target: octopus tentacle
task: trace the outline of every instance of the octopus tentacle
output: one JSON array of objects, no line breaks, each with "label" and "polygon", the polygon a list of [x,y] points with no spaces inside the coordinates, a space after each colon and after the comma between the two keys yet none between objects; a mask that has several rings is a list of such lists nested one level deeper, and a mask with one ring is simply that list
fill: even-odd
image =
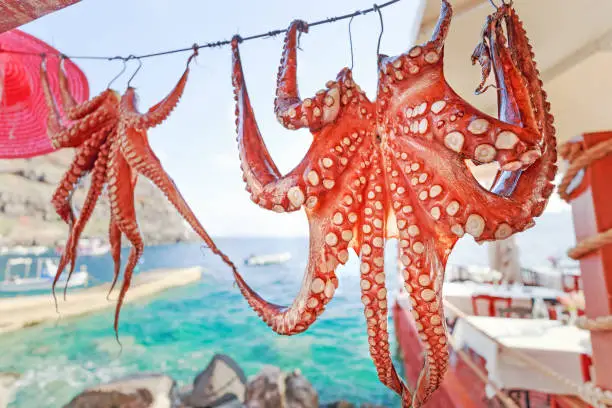
[{"label": "octopus tentacle", "polygon": [[114,263],[113,278],[107,297],[108,298],[112,292],[115,286],[118,279],[120,273],[121,261],[121,231],[118,226],[113,216],[111,216],[109,226],[109,241],[111,248],[111,255]]},{"label": "octopus tentacle", "polygon": [[70,199],[71,195],[80,179],[90,172],[94,166],[95,161],[98,156],[98,151],[100,146],[104,141],[110,129],[111,128],[107,127],[94,134],[78,148],[75,156],[67,172],[63,175],[61,180],[52,197],[51,201],[57,213],[64,222],[71,226],[74,221],[74,214],[71,206]]},{"label": "octopus tentacle", "polygon": [[128,122],[130,126],[141,129],[150,128],[155,127],[165,121],[177,105],[184,91],[188,76],[189,68],[187,68],[174,88],[162,101],[150,108],[146,114],[142,114],[137,111],[135,88],[129,87],[122,98],[121,106],[122,116],[129,118]]},{"label": "octopus tentacle", "polygon": [[184,92],[190,69],[189,65],[192,59],[198,55],[198,50],[196,45],[194,45],[194,52],[189,58],[187,62],[187,66],[183,74],[175,86],[167,96],[161,101],[150,108],[146,114],[139,113],[136,106],[137,100],[134,88],[128,87],[122,99],[120,109],[123,116],[128,118],[130,126],[138,128],[151,128],[156,126],[165,121],[177,105]]},{"label": "octopus tentacle", "polygon": [[[107,295],[108,300],[116,284],[120,273],[121,263],[121,243],[122,233],[117,223],[116,217],[111,213],[109,227],[109,241],[111,248],[111,256],[113,260],[114,267],[113,274],[113,279]],[[137,175],[133,172],[131,182],[131,188],[134,190],[137,182]]]},{"label": "octopus tentacle", "polygon": [[66,115],[70,118],[69,112],[71,113],[75,111],[77,106],[77,103],[70,92],[68,83],[64,69],[65,58],[61,57],[58,69],[58,73],[60,93],[63,108]]},{"label": "octopus tentacle", "polygon": [[447,0],[441,0],[441,9],[439,18],[432,34],[431,41],[426,45],[437,49],[439,53],[442,51],[444,44],[446,38],[449,30],[453,14],[453,11],[451,6]]},{"label": "octopus tentacle", "polygon": [[119,139],[116,139],[111,148],[111,158],[109,164],[108,180],[109,188],[109,198],[111,206],[111,211],[117,226],[130,242],[132,246],[124,271],[123,282],[118,299],[115,314],[114,328],[116,333],[118,333],[119,314],[126,294],[131,282],[133,271],[144,250],[144,244],[138,229],[134,205],[134,176],[130,167],[124,157],[120,154]]},{"label": "octopus tentacle", "polygon": [[[340,264],[346,264],[349,256],[348,250],[359,234],[357,222],[359,209],[363,200],[364,185],[367,168],[365,161],[367,156],[364,152],[359,160],[352,161],[349,168],[338,179],[338,185],[343,187],[344,194],[333,197],[327,195],[313,201],[312,209],[306,207],[310,228],[309,257],[304,278],[298,295],[290,307],[284,307],[269,303],[252,290],[239,274],[235,274],[239,288],[250,305],[263,320],[267,324],[277,333],[288,335],[304,332],[323,311],[326,305],[331,299],[338,285],[335,269]],[[377,207],[383,206],[378,202]],[[360,167],[363,162],[365,167]]]},{"label": "octopus tentacle", "polygon": [[41,60],[40,72],[40,80],[44,98],[46,104],[49,109],[49,113],[47,119],[47,134],[53,143],[53,136],[62,131],[64,128],[61,122],[61,116],[54,98],[51,92],[49,83],[48,74],[46,67],[46,59]]},{"label": "octopus tentacle", "polygon": [[[501,25],[496,26],[495,37],[497,44],[494,50],[498,52],[500,58],[495,58],[493,62],[500,87],[498,98],[500,102],[500,117],[504,115],[509,117],[518,116],[526,125],[539,131],[542,135],[540,142],[543,153],[542,158],[531,167],[520,174],[522,180],[516,187],[515,192],[517,196],[531,196],[528,208],[531,218],[541,215],[554,188],[552,181],[557,170],[556,161],[557,157],[554,122],[542,83],[525,30],[514,9],[504,5],[504,18],[508,34],[508,47],[503,45],[504,38]],[[505,100],[517,100],[519,109],[515,112],[501,108],[512,104],[503,104]],[[518,69],[522,80],[520,87],[515,86]],[[498,174],[498,180],[503,178],[503,174]],[[525,111],[524,106],[528,106],[532,109]]]},{"label": "octopus tentacle", "polygon": [[[361,290],[367,324],[369,350],[381,382],[401,396],[403,401],[409,403],[413,395],[400,378],[393,364],[389,347],[389,342],[387,330],[387,318],[388,314],[387,291],[385,284],[384,259],[384,249],[386,224],[385,220],[386,216],[384,206],[375,204],[386,201],[385,193],[377,181],[369,180],[365,191],[375,205],[364,205],[362,215],[362,230],[360,236],[361,275],[360,282]],[[373,164],[373,173],[382,168],[378,157],[374,153]]]},{"label": "octopus tentacle", "polygon": [[240,159],[242,164],[243,177],[247,184],[247,189],[251,194],[252,200],[262,207],[280,212],[289,212],[299,210],[306,200],[304,183],[299,176],[299,171],[293,171],[283,178],[271,157],[260,134],[250,102],[243,74],[238,45],[238,39],[234,37],[232,41],[233,61],[233,73],[232,78],[236,103],[237,129]]},{"label": "octopus tentacle", "polygon": [[[415,135],[417,139],[423,135],[426,140],[430,136],[448,149],[480,164],[495,161],[499,163],[502,169],[514,171],[525,169],[535,162],[541,155],[538,133],[533,130],[510,124],[482,113],[460,98],[455,92],[448,88],[444,95],[431,102],[431,107],[426,115],[413,115],[411,119],[406,121],[404,127],[411,126],[411,134]],[[423,104],[428,105],[427,101],[423,102],[412,110],[420,112]],[[432,127],[430,134],[427,130],[428,126]]]},{"label": "octopus tentacle", "polygon": [[295,20],[290,25],[286,35],[283,54],[277,78],[277,89],[274,105],[277,118],[282,125],[289,129],[296,129],[308,126],[311,130],[316,130],[329,123],[333,122],[338,115],[340,106],[340,92],[336,82],[330,80],[326,85],[327,90],[320,90],[315,97],[300,100],[296,76],[297,72],[297,33],[308,33],[308,26],[306,22],[299,20]]},{"label": "octopus tentacle", "polygon": [[[458,239],[453,222],[449,222],[444,218],[449,217],[448,209],[459,212],[454,194],[441,184],[436,184],[435,176],[425,162],[411,157],[404,161],[399,154],[400,158],[390,157],[387,161],[389,167],[390,196],[399,234],[399,253],[406,290],[410,296],[417,330],[426,348],[425,363],[415,393],[415,400],[422,404],[440,383],[447,368],[448,362],[444,324],[444,315],[441,303],[441,290],[447,256]],[[444,214],[443,222],[439,221],[442,213]],[[431,183],[425,181],[430,177]]]},{"label": "octopus tentacle", "polygon": [[[311,221],[310,246],[308,266],[298,294],[291,306],[287,307],[269,303],[262,298],[247,284],[239,273],[235,272],[235,278],[239,288],[249,304],[253,309],[272,330],[282,335],[291,335],[303,332],[309,327],[324,310],[325,306],[332,299],[338,284],[335,269],[337,262],[333,257],[325,255],[330,252],[330,246],[325,244],[325,238],[329,235],[322,231],[316,230],[316,226]],[[336,241],[339,238],[334,234]],[[331,268],[327,266],[331,262]]]},{"label": "octopus tentacle", "polygon": [[69,281],[75,269],[78,246],[78,242],[81,235],[94,210],[106,181],[107,164],[110,151],[111,138],[108,138],[100,147],[98,156],[93,167],[91,179],[91,185],[88,191],[82,208],[79,216],[70,232],[67,245],[63,255],[59,263],[56,276],[60,275],[69,262],[70,268],[68,275],[67,282]]}]

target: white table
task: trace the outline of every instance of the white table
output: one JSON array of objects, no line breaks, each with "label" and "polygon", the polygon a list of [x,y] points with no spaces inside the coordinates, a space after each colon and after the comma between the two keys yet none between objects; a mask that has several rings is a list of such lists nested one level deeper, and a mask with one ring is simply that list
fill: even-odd
[{"label": "white table", "polygon": [[[482,316],[468,316],[458,319],[454,329],[453,336],[457,348],[469,347],[485,359],[489,378],[493,384],[502,389],[517,389],[534,390],[546,393],[563,394],[572,394],[573,390],[566,385],[543,373],[507,352],[509,349],[520,351],[578,384],[583,384],[580,358],[581,354],[591,355],[591,345],[589,332],[573,326],[568,326],[556,321],[541,319],[519,319]],[[500,347],[492,338],[499,340],[505,347]],[[487,394],[491,394],[492,390],[487,389]]]},{"label": "white table", "polygon": [[561,270],[547,266],[538,266],[531,269],[538,274],[539,280],[539,284],[542,286],[563,290],[563,280],[566,279],[566,285],[571,285],[574,283],[569,280],[575,276],[581,276],[581,272],[579,268],[570,268]]},{"label": "white table", "polygon": [[[487,295],[499,297],[508,297],[512,298],[512,306],[521,307],[531,307],[533,299],[554,300],[566,294],[559,290],[542,287],[535,287],[515,285],[507,285],[503,284],[499,285],[486,284],[471,282],[445,282],[443,286],[443,297],[464,313],[470,315],[474,314],[472,303],[472,296],[479,295]],[[447,310],[447,315],[452,318],[454,314]]]}]

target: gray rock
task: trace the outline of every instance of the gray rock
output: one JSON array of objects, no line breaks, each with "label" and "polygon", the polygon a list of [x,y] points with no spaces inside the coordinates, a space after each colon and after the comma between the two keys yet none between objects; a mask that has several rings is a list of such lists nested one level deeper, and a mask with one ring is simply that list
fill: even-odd
[{"label": "gray rock", "polygon": [[280,407],[289,408],[319,408],[318,395],[316,391],[304,376],[297,370],[292,373],[283,373],[278,367],[270,366],[266,366],[248,383],[246,404],[247,408],[276,408]]},{"label": "gray rock", "polygon": [[342,400],[340,401],[339,401],[323,405],[321,408],[357,408],[354,404],[347,401]]},{"label": "gray rock", "polygon": [[169,376],[161,374],[140,374],[133,376],[125,377],[106,384],[91,387],[75,397],[71,402],[64,406],[64,408],[106,408],[110,407],[125,408],[171,408],[177,405],[178,400],[175,381]]},{"label": "gray rock", "polygon": [[110,407],[125,408],[149,408],[153,402],[153,397],[149,391],[141,388],[134,391],[134,393],[127,394],[115,391],[86,391],[76,397],[68,404],[63,408],[106,408]]},{"label": "gray rock", "polygon": [[191,387],[181,389],[180,393],[182,402],[187,406],[201,408],[213,408],[241,406],[245,400],[246,388],[246,377],[243,371],[234,360],[225,355],[217,354],[212,359],[208,366],[195,379]]}]

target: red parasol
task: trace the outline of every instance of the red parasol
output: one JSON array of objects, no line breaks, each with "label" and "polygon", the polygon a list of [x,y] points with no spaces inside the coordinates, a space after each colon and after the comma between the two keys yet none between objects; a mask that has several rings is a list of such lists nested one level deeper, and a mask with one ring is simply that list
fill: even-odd
[{"label": "red parasol", "polygon": [[[45,154],[54,150],[47,136],[47,119],[49,110],[45,102],[40,80],[41,52],[50,55],[47,59],[47,69],[49,73],[51,91],[56,101],[60,101],[58,78],[59,58],[50,54],[58,55],[59,51],[40,40],[19,30],[13,30],[0,35],[0,159],[13,158],[25,158]],[[71,60],[64,60],[64,67],[70,91],[78,104],[89,98],[89,89],[87,79],[82,71]],[[20,53],[1,52],[2,50],[16,51]]]}]

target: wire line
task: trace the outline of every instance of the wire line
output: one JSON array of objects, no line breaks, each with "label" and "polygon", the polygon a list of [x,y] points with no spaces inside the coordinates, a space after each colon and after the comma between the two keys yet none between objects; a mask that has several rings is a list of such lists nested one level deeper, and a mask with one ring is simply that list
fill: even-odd
[{"label": "wire line", "polygon": [[[110,61],[119,59],[125,61],[135,59],[139,60],[141,59],[191,51],[195,49],[214,48],[231,44],[231,40],[221,40],[217,41],[209,42],[201,45],[195,44],[188,47],[139,55],[131,55],[127,57],[119,56],[110,57],[104,56],[68,55],[61,53],[38,53],[13,50],[0,49],[0,53],[6,53],[24,55],[39,56],[43,58],[50,55],[58,57],[72,59],[105,60]],[[313,22],[307,25],[311,27],[328,24],[366,14],[373,12],[399,2],[400,0],[391,0],[379,5],[375,5],[371,8],[342,15],[328,18]],[[288,29],[278,29],[245,37],[241,37],[242,42],[256,39],[274,37],[280,34],[287,32]]]}]

